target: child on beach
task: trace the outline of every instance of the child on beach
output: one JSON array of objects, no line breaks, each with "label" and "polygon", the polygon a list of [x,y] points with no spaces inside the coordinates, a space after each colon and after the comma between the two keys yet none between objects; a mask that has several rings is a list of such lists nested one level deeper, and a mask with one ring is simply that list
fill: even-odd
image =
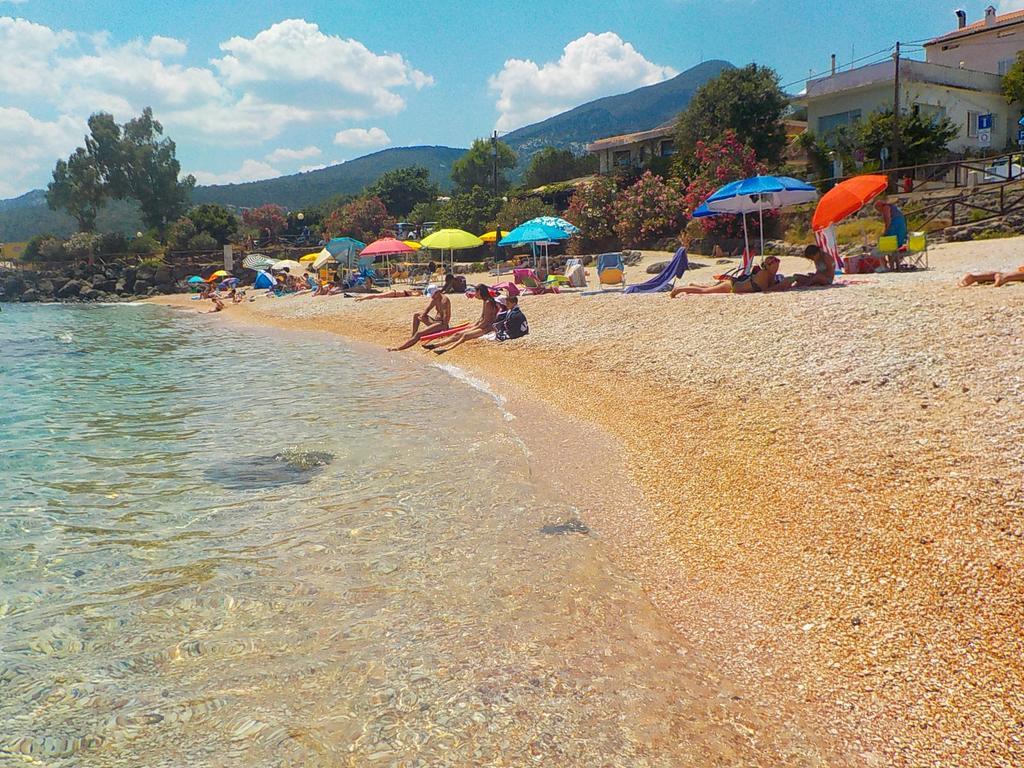
[{"label": "child on beach", "polygon": [[529,330],[527,319],[518,305],[518,296],[509,296],[504,298],[497,298],[498,303],[503,305],[507,308],[497,315],[494,326],[496,333],[497,340],[502,341],[519,338],[528,334]]},{"label": "child on beach", "polygon": [[991,283],[996,287],[1000,287],[1010,282],[1024,282],[1024,265],[1020,265],[1015,272],[1006,272],[970,273],[964,276],[958,283],[960,287],[965,287],[976,284],[984,284]]},{"label": "child on beach", "polygon": [[479,284],[476,288],[476,296],[484,303],[480,319],[468,329],[436,344],[423,345],[427,349],[433,350],[439,356],[459,346],[467,341],[480,338],[494,331],[494,326],[499,307],[486,284]]}]

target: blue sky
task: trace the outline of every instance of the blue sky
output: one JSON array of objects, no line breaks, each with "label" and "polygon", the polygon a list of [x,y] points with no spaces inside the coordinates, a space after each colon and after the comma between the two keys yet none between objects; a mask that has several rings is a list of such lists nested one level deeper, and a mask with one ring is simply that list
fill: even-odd
[{"label": "blue sky", "polygon": [[[557,3],[526,0],[500,2],[393,2],[229,0],[0,0],[0,198],[45,185],[55,161],[81,143],[87,115],[102,108],[124,121],[149,104],[177,144],[183,167],[205,183],[264,178],[339,162],[389,146],[428,144],[463,146],[496,128],[504,132],[598,97],[656,82],[709,58],[722,58],[739,65],[754,61],[774,67],[795,93],[810,71],[825,71],[833,51],[842,63],[888,48],[897,40],[919,41],[955,28],[954,4],[948,0],[825,2],[821,0],[665,0]],[[981,17],[988,2],[962,2],[972,22]],[[1024,7],[1024,0],[997,0],[1000,11]]]}]

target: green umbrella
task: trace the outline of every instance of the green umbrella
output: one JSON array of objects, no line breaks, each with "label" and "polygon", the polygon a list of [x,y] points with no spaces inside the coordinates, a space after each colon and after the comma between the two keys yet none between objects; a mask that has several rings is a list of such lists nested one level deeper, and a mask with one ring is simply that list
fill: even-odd
[{"label": "green umbrella", "polygon": [[443,229],[432,233],[420,241],[423,248],[442,250],[442,268],[443,266],[443,250],[452,251],[452,262],[454,258],[454,251],[481,247],[484,243],[480,238],[468,232],[458,229]]}]

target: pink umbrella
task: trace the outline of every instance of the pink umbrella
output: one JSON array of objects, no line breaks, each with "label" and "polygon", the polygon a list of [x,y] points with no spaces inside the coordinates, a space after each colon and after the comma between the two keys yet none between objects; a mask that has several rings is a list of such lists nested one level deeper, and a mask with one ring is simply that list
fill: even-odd
[{"label": "pink umbrella", "polygon": [[382,238],[370,244],[363,249],[360,254],[361,257],[370,257],[385,256],[385,266],[389,282],[391,274],[389,257],[392,255],[406,253],[415,253],[415,249],[411,247],[404,242],[395,238]]}]

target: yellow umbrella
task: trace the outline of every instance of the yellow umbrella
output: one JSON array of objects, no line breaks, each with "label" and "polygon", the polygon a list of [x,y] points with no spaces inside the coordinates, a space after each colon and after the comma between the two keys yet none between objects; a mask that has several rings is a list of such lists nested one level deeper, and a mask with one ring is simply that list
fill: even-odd
[{"label": "yellow umbrella", "polygon": [[497,240],[507,236],[509,232],[501,230],[503,231],[491,231],[479,236],[479,239],[486,243],[493,243]]},{"label": "yellow umbrella", "polygon": [[211,277],[227,277],[231,274],[225,270],[221,269],[216,271],[212,273]]},{"label": "yellow umbrella", "polygon": [[423,247],[421,243],[411,240],[404,240],[404,244],[408,246],[414,250],[419,250]]},{"label": "yellow umbrella", "polygon": [[320,256],[321,252],[316,252],[307,254],[299,258],[299,262],[302,263],[314,262]]}]

